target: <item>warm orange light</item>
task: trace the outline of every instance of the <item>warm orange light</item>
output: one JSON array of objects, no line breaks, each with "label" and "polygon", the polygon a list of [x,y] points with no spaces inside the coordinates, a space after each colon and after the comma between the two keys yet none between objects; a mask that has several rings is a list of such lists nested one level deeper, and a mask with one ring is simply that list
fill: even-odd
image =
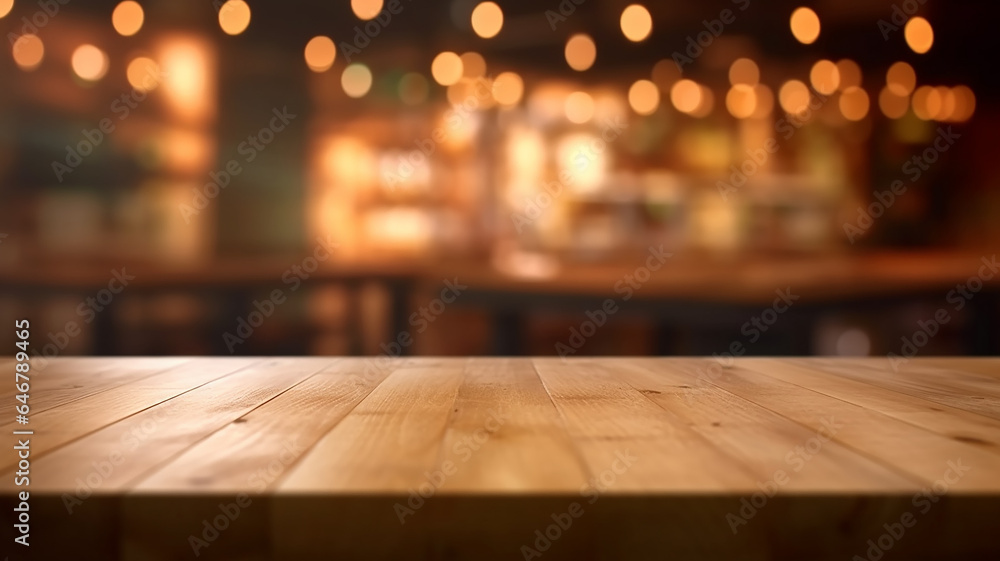
[{"label": "warm orange light", "polygon": [[333,41],[329,37],[323,36],[316,36],[309,41],[306,46],[304,52],[304,57],[308,67],[315,72],[323,72],[332,67],[336,56],[336,48]]},{"label": "warm orange light", "polygon": [[40,38],[33,34],[24,34],[17,38],[14,42],[12,50],[15,63],[23,70],[31,71],[37,68],[41,63],[44,57],[44,45]]},{"label": "warm orange light", "polygon": [[952,115],[951,120],[957,122],[965,122],[973,116],[976,106],[976,100],[974,92],[967,86],[961,85],[953,88],[952,92],[955,98],[955,110]]},{"label": "warm orange light", "polygon": [[131,86],[138,91],[143,92],[151,91],[159,85],[161,74],[159,66],[155,61],[147,57],[137,57],[127,64],[126,75],[127,79]]},{"label": "warm orange light", "polygon": [[756,110],[757,100],[757,96],[754,87],[744,84],[736,84],[728,92],[726,98],[726,106],[731,115],[740,119],[745,119],[753,116]]},{"label": "warm orange light", "polygon": [[351,0],[351,5],[353,13],[361,20],[370,20],[376,17],[383,9],[383,0]]},{"label": "warm orange light", "polygon": [[631,86],[628,94],[629,104],[635,112],[641,115],[649,115],[655,112],[659,106],[660,102],[660,97],[659,90],[653,82],[648,80],[638,80]]},{"label": "warm orange light", "polygon": [[795,115],[804,112],[807,108],[810,101],[810,94],[809,89],[803,82],[796,80],[791,80],[784,83],[780,89],[778,97],[780,105],[787,113]]},{"label": "warm orange light", "polygon": [[700,86],[700,100],[699,105],[689,114],[692,116],[698,118],[706,117],[712,113],[715,103],[715,98],[714,94],[710,88],[704,86]]},{"label": "warm orange light", "polygon": [[935,116],[935,120],[942,121],[948,121],[952,119],[956,110],[957,102],[956,96],[951,88],[944,86],[940,86],[936,88],[941,100],[941,108]]},{"label": "warm orange light", "polygon": [[404,75],[401,79],[399,85],[399,95],[404,104],[412,106],[422,104],[427,100],[429,93],[429,84],[426,78],[420,73],[413,72]]},{"label": "warm orange light", "polygon": [[594,63],[596,59],[596,46],[592,38],[585,34],[578,34],[571,37],[567,42],[565,48],[565,57],[567,62],[572,69],[579,71],[584,71],[590,68]]},{"label": "warm orange light", "polygon": [[117,5],[112,14],[112,23],[115,30],[122,36],[131,36],[136,34],[141,28],[144,22],[144,11],[140,4],[131,0],[126,0]]},{"label": "warm orange light", "polygon": [[834,93],[838,88],[840,84],[840,76],[838,68],[832,61],[826,60],[821,60],[813,65],[810,74],[810,80],[813,87],[817,92],[828,95]]},{"label": "warm orange light", "polygon": [[248,26],[251,19],[251,11],[249,5],[243,0],[229,0],[219,9],[218,20],[221,28],[227,35],[240,35]]},{"label": "warm orange light", "polygon": [[214,93],[214,81],[217,76],[214,65],[214,45],[210,42],[191,35],[173,36],[162,42],[158,49],[156,58],[162,70],[162,75],[155,75],[147,80],[162,80],[162,95],[165,103],[175,115],[190,123],[204,123],[214,118],[217,108]]},{"label": "warm orange light", "polygon": [[909,107],[909,97],[906,95],[900,95],[889,86],[885,86],[881,91],[879,97],[879,107],[885,116],[892,119],[899,119],[905,115]]},{"label": "warm orange light", "polygon": [[775,98],[771,89],[764,84],[758,84],[754,89],[756,100],[756,106],[752,117],[756,119],[763,119],[769,117],[774,108]]},{"label": "warm orange light", "polygon": [[578,124],[586,123],[592,119],[594,112],[594,100],[590,95],[584,92],[577,91],[570,94],[567,98],[565,104],[565,114],[567,119],[572,122]]},{"label": "warm orange light", "polygon": [[671,90],[670,94],[671,102],[678,111],[689,114],[697,110],[702,103],[702,88],[692,80],[684,79],[675,83]]},{"label": "warm orange light", "polygon": [[9,14],[13,7],[14,0],[0,0],[0,18],[2,18]]},{"label": "warm orange light", "polygon": [[433,77],[438,84],[445,86],[449,86],[456,83],[462,78],[463,72],[463,64],[461,58],[454,52],[447,51],[441,53],[436,56],[432,63],[431,71]]},{"label": "warm orange light", "polygon": [[493,96],[497,103],[504,106],[513,106],[518,104],[523,96],[524,88],[523,82],[520,76],[513,72],[503,72],[494,79],[493,86]]},{"label": "warm orange light", "polygon": [[862,84],[862,72],[860,66],[852,60],[848,59],[842,59],[836,63],[839,77],[839,89],[842,91],[850,87],[860,87]]},{"label": "warm orange light", "polygon": [[637,4],[632,4],[625,8],[621,15],[620,22],[620,26],[623,33],[630,41],[637,42],[642,41],[648,37],[652,30],[652,19],[650,13],[644,6]]},{"label": "warm orange light", "polygon": [[466,52],[460,56],[463,68],[463,77],[473,79],[483,77],[486,73],[487,67],[486,62],[482,55],[476,52]]},{"label": "warm orange light", "polygon": [[815,12],[811,9],[806,7],[800,7],[793,12],[790,19],[790,24],[791,30],[795,38],[800,42],[804,44],[810,44],[816,41],[820,33],[821,26],[819,18]]},{"label": "warm orange light", "polygon": [[356,98],[360,98],[366,95],[369,91],[372,85],[373,79],[371,71],[363,64],[357,62],[346,67],[342,75],[341,80],[342,87],[344,91],[349,97]]},{"label": "warm orange light", "polygon": [[932,48],[934,40],[933,28],[927,20],[918,16],[910,19],[906,24],[904,30],[905,39],[910,48],[916,53],[923,54],[927,52]]},{"label": "warm orange light", "polygon": [[850,87],[843,91],[839,100],[839,108],[844,117],[852,121],[860,121],[868,114],[870,103],[868,94],[862,89],[858,87]]},{"label": "warm orange light", "polygon": [[912,66],[905,62],[897,62],[891,66],[887,72],[886,78],[887,86],[896,96],[908,96],[914,91],[916,84],[916,75]]},{"label": "warm orange light", "polygon": [[937,114],[941,111],[942,105],[942,101],[939,93],[936,88],[929,86],[922,86],[914,92],[912,99],[912,105],[914,113],[919,119],[927,121],[934,119]]},{"label": "warm orange light", "polygon": [[504,18],[501,8],[495,2],[482,2],[476,6],[471,15],[471,24],[474,31],[478,36],[488,39],[497,35],[502,29]]},{"label": "warm orange light", "polygon": [[732,85],[744,85],[752,87],[758,85],[760,78],[760,72],[757,64],[752,60],[748,58],[739,58],[733,62],[729,69],[729,80]]},{"label": "warm orange light", "polygon": [[675,61],[671,59],[663,59],[654,64],[651,74],[652,80],[664,91],[668,91],[675,82],[681,78],[681,73]]},{"label": "warm orange light", "polygon": [[73,53],[71,60],[71,65],[75,73],[81,78],[88,81],[96,81],[102,78],[106,74],[109,64],[108,56],[100,49],[92,45],[85,44],[77,48]]}]

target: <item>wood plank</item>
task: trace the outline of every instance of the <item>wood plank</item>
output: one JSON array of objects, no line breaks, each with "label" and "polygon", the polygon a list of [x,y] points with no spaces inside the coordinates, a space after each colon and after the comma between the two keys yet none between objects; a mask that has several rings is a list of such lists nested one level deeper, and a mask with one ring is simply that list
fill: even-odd
[{"label": "wood plank", "polygon": [[[32,454],[35,459],[43,457],[46,453],[72,441],[211,381],[226,376],[260,361],[256,358],[226,358],[197,360],[151,377],[124,384],[104,392],[50,409],[32,417],[30,427],[35,433],[45,438],[36,438],[32,443]],[[0,458],[0,473],[7,472],[17,464],[14,457],[8,456]],[[12,422],[0,426],[0,431],[10,432],[16,428]],[[8,479],[0,483],[0,489],[7,489]]]},{"label": "wood plank", "polygon": [[[613,485],[602,484],[610,492],[656,492],[751,491],[757,489],[753,473],[737,459],[718,449],[689,428],[676,415],[657,406],[636,390],[618,378],[608,364],[581,359],[565,361],[545,358],[534,360],[539,377],[563,418],[569,433],[581,451],[591,473],[598,474],[613,473],[616,466],[621,473],[605,476]],[[625,468],[622,457],[630,454],[638,457]],[[692,465],[700,466],[697,470],[691,470]]]},{"label": "wood plank", "polygon": [[[952,492],[1000,492],[1000,478],[994,477],[999,465],[996,456],[969,445],[895,419],[884,414],[813,391],[802,391],[804,384],[797,386],[767,374],[774,369],[784,367],[779,363],[764,372],[755,371],[749,359],[737,359],[735,367],[726,369],[707,381],[816,430],[822,426],[823,419],[833,417],[840,425],[834,437],[837,441],[885,464],[901,473],[920,478],[922,483],[929,485],[941,478],[948,468],[948,462],[961,459],[974,467],[953,487]],[[712,361],[700,358],[708,366]],[[785,373],[787,377],[795,373]]]},{"label": "wood plank", "polygon": [[1000,379],[1000,361],[994,357],[921,357],[920,362],[927,365],[979,374],[994,379]]},{"label": "wood plank", "polygon": [[[191,360],[187,358],[157,358],[132,358],[122,361],[116,361],[110,364],[105,361],[82,361],[83,367],[75,369],[72,365],[81,361],[74,359],[62,360],[59,364],[65,366],[62,372],[48,371],[36,377],[32,377],[29,402],[31,416],[73,401],[91,396],[126,383],[136,381],[171,369]],[[10,419],[14,414],[14,401],[12,397],[0,402],[0,419]]]},{"label": "wood plank", "polygon": [[866,383],[844,376],[830,374],[819,362],[809,361],[808,365],[797,363],[793,364],[783,359],[748,358],[743,366],[790,383],[804,386],[814,391],[876,411],[953,439],[971,444],[978,444],[989,452],[1000,453],[1000,421],[974,413]]},{"label": "wood plank", "polygon": [[[35,460],[32,464],[32,489],[38,491],[55,491],[72,487],[78,478],[84,482],[100,471],[100,485],[89,485],[96,494],[130,489],[131,483],[207,436],[310,376],[328,364],[330,359],[297,359],[265,360],[171,398],[65,445]],[[112,469],[100,470],[98,465],[107,465]],[[211,365],[212,361],[203,360],[195,362]]]},{"label": "wood plank", "polygon": [[293,492],[395,492],[406,493],[419,487],[426,479],[425,473],[433,470],[440,451],[450,412],[462,380],[465,367],[463,362],[433,367],[403,366],[396,368],[367,397],[308,452],[279,485],[278,490],[283,493]]},{"label": "wood plank", "polygon": [[[927,400],[987,416],[996,419],[1000,419],[1000,399],[982,395],[959,383],[951,383],[943,379],[929,381],[922,377],[914,376],[892,375],[891,370],[883,370],[879,365],[881,361],[859,360],[810,359],[827,371],[852,378],[863,382]],[[790,361],[808,365],[809,363],[799,359]]]},{"label": "wood plank", "polygon": [[[778,482],[782,492],[810,492],[916,490],[915,482],[831,439],[830,431],[817,432],[761,406],[713,385],[691,385],[691,374],[697,361],[690,359],[629,359],[610,366],[620,378],[664,409],[678,416],[688,426],[716,447],[737,458],[753,472],[759,482]],[[819,446],[818,452],[807,456],[795,452],[810,446]],[[787,397],[793,400],[798,396],[793,394]]]},{"label": "wood plank", "polygon": [[437,466],[454,466],[454,473],[449,475],[440,487],[440,492],[491,492],[576,493],[585,485],[590,476],[557,411],[541,383],[530,359],[489,359],[470,359],[451,413]]}]

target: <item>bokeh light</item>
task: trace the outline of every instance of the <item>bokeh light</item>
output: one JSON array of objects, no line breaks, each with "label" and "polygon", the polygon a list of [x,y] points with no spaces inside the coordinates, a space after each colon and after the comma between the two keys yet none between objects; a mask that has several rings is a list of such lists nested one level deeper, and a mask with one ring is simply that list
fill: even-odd
[{"label": "bokeh light", "polygon": [[931,24],[924,18],[918,16],[910,19],[906,24],[904,29],[904,33],[906,41],[909,46],[915,53],[922,54],[926,53],[932,48],[934,40],[934,33]]},{"label": "bokeh light", "polygon": [[671,89],[670,94],[671,103],[679,112],[690,114],[698,109],[702,102],[702,88],[695,82],[689,79],[684,79],[675,83]]},{"label": "bokeh light", "polygon": [[227,35],[239,35],[248,28],[251,18],[251,11],[249,5],[243,0],[229,0],[219,9],[218,20],[221,28]]},{"label": "bokeh light", "polygon": [[780,105],[785,112],[795,115],[802,113],[807,109],[810,102],[810,95],[809,88],[802,82],[798,80],[789,80],[782,85],[779,91],[778,98]]},{"label": "bokeh light", "polygon": [[650,13],[644,6],[637,4],[632,4],[625,8],[620,17],[620,26],[623,33],[627,39],[634,42],[638,42],[642,41],[648,37],[652,30],[652,19]]},{"label": "bokeh light", "polygon": [[891,66],[887,72],[886,79],[887,86],[896,96],[908,96],[914,91],[916,84],[916,74],[912,66],[905,62],[897,62]]},{"label": "bokeh light", "polygon": [[859,121],[867,116],[870,106],[870,101],[867,92],[859,87],[853,86],[843,91],[839,100],[839,108],[844,117],[852,121]]},{"label": "bokeh light", "polygon": [[642,79],[637,81],[630,87],[628,95],[629,103],[633,110],[640,115],[649,115],[655,112],[659,106],[660,102],[660,95],[658,87],[651,81]]},{"label": "bokeh light", "polygon": [[592,38],[585,34],[578,34],[571,37],[567,42],[565,48],[565,57],[568,64],[572,69],[579,71],[584,71],[592,67],[596,59],[596,46]]},{"label": "bokeh light", "polygon": [[920,119],[926,121],[932,120],[941,111],[942,105],[942,101],[939,93],[936,88],[929,86],[922,86],[914,92],[912,99],[912,107],[915,115]]},{"label": "bokeh light", "polygon": [[811,67],[810,77],[810,81],[814,89],[819,93],[828,95],[836,92],[840,84],[840,75],[836,64],[828,60],[820,60]]},{"label": "bokeh light", "polygon": [[126,69],[126,76],[129,83],[134,89],[141,92],[145,92],[153,90],[159,85],[161,73],[160,68],[157,62],[150,58],[141,56],[136,58],[129,62]]},{"label": "bokeh light", "polygon": [[463,65],[461,57],[453,52],[447,51],[439,54],[434,58],[431,68],[431,72],[434,79],[437,83],[443,86],[449,86],[458,82],[463,77]]},{"label": "bokeh light", "polygon": [[22,70],[31,71],[35,69],[41,64],[45,54],[44,44],[38,36],[33,34],[23,34],[14,41],[12,48],[13,57],[15,62]]},{"label": "bokeh light", "polygon": [[728,73],[730,84],[734,86],[739,85],[744,85],[752,87],[758,85],[760,78],[760,71],[758,65],[752,60],[748,58],[739,58],[732,63]]},{"label": "bokeh light", "polygon": [[739,83],[732,86],[728,92],[726,98],[726,105],[727,109],[732,116],[741,119],[749,118],[755,114],[757,107],[757,96],[754,86]]},{"label": "bokeh light", "polygon": [[360,63],[354,63],[346,67],[341,78],[341,84],[344,91],[349,97],[356,98],[360,98],[366,95],[371,88],[373,80],[372,74],[368,67]]},{"label": "bokeh light", "polygon": [[775,101],[775,97],[773,91],[766,84],[758,84],[754,89],[756,105],[752,118],[759,119],[764,119],[770,116],[774,109]]},{"label": "bokeh light", "polygon": [[839,79],[839,89],[842,91],[852,87],[861,87],[863,78],[861,68],[857,63],[850,59],[842,59],[836,63]]},{"label": "bokeh light", "polygon": [[567,119],[572,122],[578,124],[582,124],[589,121],[593,118],[595,106],[593,98],[588,93],[577,91],[572,93],[566,98],[565,107],[565,114]]},{"label": "bokeh light", "polygon": [[460,56],[463,68],[463,77],[473,79],[485,76],[487,68],[486,62],[483,56],[476,52],[466,52]]},{"label": "bokeh light", "polygon": [[889,86],[885,86],[880,92],[879,97],[879,106],[883,114],[887,117],[893,119],[898,119],[904,116],[908,111],[910,101],[908,95],[900,95]]},{"label": "bokeh light", "polygon": [[131,0],[126,0],[117,5],[112,14],[112,23],[115,30],[122,36],[131,36],[136,34],[141,28],[144,22],[144,11],[140,4]]},{"label": "bokeh light", "polygon": [[331,39],[325,36],[316,36],[309,41],[304,50],[304,57],[307,64],[310,69],[315,72],[323,72],[331,68],[335,60],[336,54],[336,47]]},{"label": "bokeh light", "polygon": [[82,79],[89,81],[96,81],[102,78],[107,72],[109,65],[109,60],[107,54],[96,46],[85,44],[74,50],[71,59],[71,65],[75,74]]},{"label": "bokeh light", "polygon": [[0,0],[0,18],[2,18],[9,14],[13,7],[14,0]]},{"label": "bokeh light", "polygon": [[494,79],[493,86],[493,95],[498,104],[506,107],[517,105],[520,101],[523,95],[524,87],[523,81],[519,75],[513,72],[503,72]]},{"label": "bokeh light", "polygon": [[804,44],[812,44],[819,36],[821,27],[819,18],[815,12],[811,9],[806,7],[800,7],[793,12],[790,19],[790,25],[793,36],[800,42]]},{"label": "bokeh light", "polygon": [[488,39],[496,36],[502,29],[504,18],[501,8],[495,2],[482,2],[476,6],[471,15],[471,24],[474,31],[478,36]]},{"label": "bokeh light", "polygon": [[374,18],[383,10],[383,0],[351,0],[351,8],[356,17],[366,21]]},{"label": "bokeh light", "polygon": [[976,105],[976,98],[974,92],[968,86],[960,85],[952,89],[955,99],[956,106],[951,120],[957,122],[962,122],[966,121],[972,117],[975,111]]},{"label": "bokeh light", "polygon": [[672,85],[681,78],[681,73],[676,62],[672,59],[662,59],[653,66],[651,74],[652,79],[662,91],[669,91]]}]

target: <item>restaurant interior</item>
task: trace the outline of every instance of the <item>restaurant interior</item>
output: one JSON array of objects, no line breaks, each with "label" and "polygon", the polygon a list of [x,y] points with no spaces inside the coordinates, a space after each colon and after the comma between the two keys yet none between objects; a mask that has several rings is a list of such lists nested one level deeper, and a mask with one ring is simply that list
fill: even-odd
[{"label": "restaurant interior", "polygon": [[850,356],[995,355],[1000,347],[997,248],[1000,241],[1000,176],[996,173],[997,81],[995,3],[910,0],[710,0],[702,2],[619,0],[362,0],[266,2],[262,0],[0,0],[0,26],[6,39],[0,71],[0,318],[31,317],[38,361],[61,355],[459,355],[837,355]]}]

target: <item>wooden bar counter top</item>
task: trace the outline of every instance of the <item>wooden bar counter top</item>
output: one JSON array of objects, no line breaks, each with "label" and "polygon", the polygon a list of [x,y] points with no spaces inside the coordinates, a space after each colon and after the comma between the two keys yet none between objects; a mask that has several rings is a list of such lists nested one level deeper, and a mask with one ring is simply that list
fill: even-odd
[{"label": "wooden bar counter top", "polygon": [[[18,545],[5,548],[19,558],[138,559],[607,559],[1000,559],[1000,358],[916,358],[895,364],[886,358],[744,358],[728,361],[703,358],[152,358],[60,358],[32,368],[29,423],[17,425],[13,383],[4,388],[0,408],[8,443],[0,460],[0,506],[10,512],[20,503],[17,493],[30,490],[31,557],[24,557]],[[18,486],[17,444],[30,439],[30,486]],[[16,530],[7,524],[1,534],[12,545]]]}]

